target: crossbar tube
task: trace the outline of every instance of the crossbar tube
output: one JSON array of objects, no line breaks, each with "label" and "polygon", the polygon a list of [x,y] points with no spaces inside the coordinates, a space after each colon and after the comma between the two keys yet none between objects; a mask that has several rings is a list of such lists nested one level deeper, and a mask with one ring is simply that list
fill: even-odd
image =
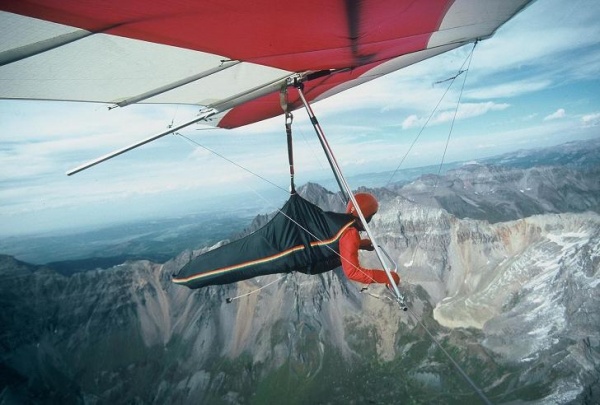
[{"label": "crossbar tube", "polygon": [[163,137],[207,118],[218,113],[218,110],[214,109],[210,109],[205,111],[198,116],[191,120],[174,127],[172,127],[164,131],[125,147],[102,156],[77,167],[65,173],[70,176],[113,158],[148,143]]}]

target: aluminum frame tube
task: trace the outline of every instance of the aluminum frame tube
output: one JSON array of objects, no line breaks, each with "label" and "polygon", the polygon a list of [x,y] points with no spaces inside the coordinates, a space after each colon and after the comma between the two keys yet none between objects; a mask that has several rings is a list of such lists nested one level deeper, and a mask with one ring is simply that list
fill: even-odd
[{"label": "aluminum frame tube", "polygon": [[303,91],[299,86],[298,91],[303,104],[308,114],[334,172],[340,186],[342,193],[347,194],[348,198],[353,203],[362,225],[373,245],[379,260],[389,280],[395,294],[398,302],[401,306],[405,305],[404,299],[392,277],[388,264],[385,259],[382,250],[378,245],[374,236],[355,198],[350,187],[343,174],[339,165],[336,160],[332,150],[311,108],[304,95]]},{"label": "aluminum frame tube", "polygon": [[177,126],[176,126],[140,141],[125,147],[102,156],[77,167],[65,173],[69,176],[77,173],[129,151],[148,143],[163,137],[207,118],[218,113],[219,111],[215,109],[209,109],[193,119]]}]

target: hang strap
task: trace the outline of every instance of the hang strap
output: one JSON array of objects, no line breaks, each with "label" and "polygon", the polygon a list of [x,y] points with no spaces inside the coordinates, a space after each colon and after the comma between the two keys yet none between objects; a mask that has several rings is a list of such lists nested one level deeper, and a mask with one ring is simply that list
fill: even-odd
[{"label": "hang strap", "polygon": [[294,181],[294,170],[293,153],[292,130],[293,115],[289,112],[286,112],[285,117],[285,123],[287,139],[288,153],[289,166],[290,174],[290,194],[294,194],[296,193]]},{"label": "hang strap", "polygon": [[283,85],[281,89],[280,94],[280,103],[283,110],[285,114],[285,125],[287,138],[288,156],[290,176],[290,194],[296,194],[294,179],[293,147],[292,130],[293,117],[292,113],[288,111],[288,99],[287,86]]}]

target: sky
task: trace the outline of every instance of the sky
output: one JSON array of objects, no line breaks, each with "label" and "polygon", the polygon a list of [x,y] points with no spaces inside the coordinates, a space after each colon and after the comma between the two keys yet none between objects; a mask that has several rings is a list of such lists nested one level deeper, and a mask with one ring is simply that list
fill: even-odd
[{"label": "sky", "polygon": [[[477,44],[467,72],[458,75],[447,92],[450,78],[456,75],[474,47],[469,45],[404,69],[314,104],[314,111],[346,175],[388,171],[458,161],[471,161],[515,150],[541,147],[600,137],[600,2],[593,0],[538,0],[498,30],[493,37]],[[105,105],[78,103],[1,100],[0,105],[0,237],[82,229],[147,218],[180,216],[214,210],[233,210],[252,207],[263,212],[271,211],[286,199],[289,182],[283,117],[232,130],[210,129],[194,126],[180,132],[194,142],[171,135],[75,175],[66,177],[65,172],[85,162],[164,130],[169,125],[191,119],[198,113],[196,106],[132,106],[108,111]],[[294,121],[296,185],[331,178],[329,168],[304,111],[296,111]]]}]

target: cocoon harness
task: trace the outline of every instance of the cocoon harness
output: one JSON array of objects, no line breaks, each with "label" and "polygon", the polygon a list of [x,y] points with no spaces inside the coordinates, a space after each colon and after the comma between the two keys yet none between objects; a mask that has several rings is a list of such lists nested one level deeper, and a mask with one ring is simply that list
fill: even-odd
[{"label": "cocoon harness", "polygon": [[195,258],[182,268],[172,281],[193,289],[213,285],[222,285],[265,275],[297,271],[306,274],[317,274],[332,270],[341,265],[339,254],[339,240],[344,231],[355,223],[355,219],[352,215],[325,211],[296,194],[292,194],[284,206],[265,226],[245,237],[205,253]]}]

